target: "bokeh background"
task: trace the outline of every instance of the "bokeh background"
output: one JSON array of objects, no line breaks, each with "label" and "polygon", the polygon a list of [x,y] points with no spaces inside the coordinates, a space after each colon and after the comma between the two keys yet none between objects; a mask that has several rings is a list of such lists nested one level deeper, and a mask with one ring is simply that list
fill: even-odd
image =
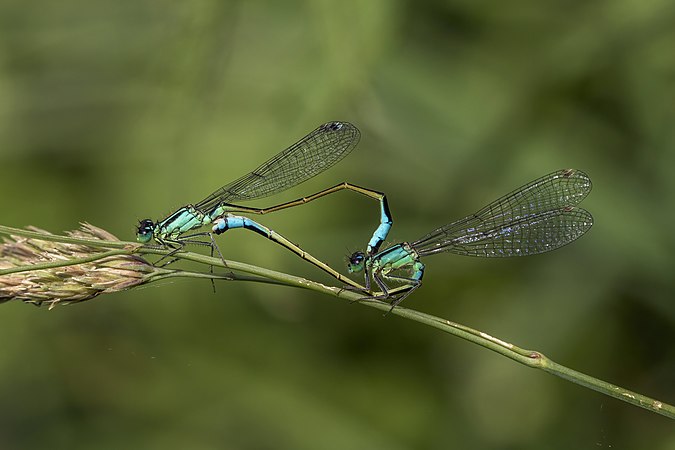
[{"label": "bokeh background", "polygon": [[[410,240],[466,214],[531,179],[560,168],[575,167],[590,173],[595,188],[583,205],[595,214],[596,224],[584,238],[556,252],[536,257],[495,261],[444,255],[428,258],[425,286],[406,301],[406,305],[469,325],[526,348],[537,349],[565,365],[673,404],[675,400],[675,233],[675,4],[668,1],[522,2],[424,1],[101,1],[67,0],[63,2],[5,0],[0,6],[0,223],[12,226],[36,225],[57,233],[88,221],[131,241],[139,218],[159,218],[245,173],[326,120],[348,120],[362,129],[362,142],[351,156],[315,180],[256,205],[287,201],[344,180],[387,192],[395,218],[391,241]],[[420,325],[307,291],[243,283],[220,283],[214,295],[208,282],[184,279],[48,311],[13,301],[0,307],[0,448],[293,449],[472,449],[675,448],[675,428],[671,421],[513,362],[498,355]],[[378,221],[377,205],[355,194],[342,193],[298,209],[264,217],[262,221],[336,267],[343,267],[345,254],[363,246]],[[228,258],[329,282],[320,271],[251,232],[231,231],[218,242]]]}]

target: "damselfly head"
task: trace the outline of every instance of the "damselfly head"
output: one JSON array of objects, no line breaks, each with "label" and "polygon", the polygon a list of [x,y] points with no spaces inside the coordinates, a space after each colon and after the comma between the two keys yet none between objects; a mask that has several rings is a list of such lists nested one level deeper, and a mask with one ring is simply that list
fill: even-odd
[{"label": "damselfly head", "polygon": [[147,243],[152,239],[155,226],[154,222],[149,219],[145,219],[140,221],[137,229],[137,240],[142,243]]},{"label": "damselfly head", "polygon": [[364,270],[365,262],[366,257],[364,253],[359,251],[353,253],[348,257],[348,261],[347,266],[349,273],[355,273],[360,272]]}]

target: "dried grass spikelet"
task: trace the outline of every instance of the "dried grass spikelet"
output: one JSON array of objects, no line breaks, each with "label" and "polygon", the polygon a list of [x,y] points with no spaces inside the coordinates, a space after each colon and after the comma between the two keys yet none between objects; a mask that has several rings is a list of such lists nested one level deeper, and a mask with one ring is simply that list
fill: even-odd
[{"label": "dried grass spikelet", "polygon": [[[134,255],[112,255],[95,261],[57,267],[24,271],[4,275],[0,275],[0,302],[19,300],[37,305],[48,304],[50,309],[59,304],[67,304],[89,300],[101,294],[115,292],[131,288],[145,282],[149,275],[157,269],[142,258]],[[17,236],[12,236],[0,244],[0,269],[6,269],[37,264],[51,263],[93,257],[108,250],[82,244],[64,243]],[[116,241],[120,240],[108,232],[89,224],[82,224],[80,229],[68,232],[69,236],[77,238]],[[30,230],[46,234],[51,234],[35,227],[29,227]]]}]

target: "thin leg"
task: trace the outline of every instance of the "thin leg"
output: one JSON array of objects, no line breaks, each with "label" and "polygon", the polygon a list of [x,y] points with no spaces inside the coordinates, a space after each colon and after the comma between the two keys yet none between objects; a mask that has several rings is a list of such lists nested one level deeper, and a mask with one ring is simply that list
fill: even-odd
[{"label": "thin leg", "polygon": [[180,242],[168,241],[160,242],[162,246],[168,247],[173,249],[171,252],[163,256],[153,264],[159,267],[164,267],[169,265],[177,260],[177,258],[173,258],[168,262],[158,266],[158,264],[165,259],[170,258],[176,253],[181,250],[185,246]]},{"label": "thin leg", "polygon": [[405,299],[416,290],[421,286],[422,282],[419,280],[411,280],[413,283],[404,291],[402,295],[398,296],[391,304],[391,308],[389,312],[390,312]]},{"label": "thin leg", "polygon": [[[183,245],[187,244],[191,244],[200,245],[211,247],[211,256],[213,256],[213,250],[215,249],[223,263],[227,267],[226,262],[214,238],[212,232],[201,232],[194,234],[183,236],[179,242]],[[193,240],[190,238],[199,237],[202,236],[208,236],[210,241],[208,242]]]},{"label": "thin leg", "polygon": [[[214,248],[215,249],[220,257],[220,258],[223,263],[224,267],[227,267],[227,264],[214,238],[212,233],[210,232],[208,233],[211,243],[211,257],[213,257]],[[216,292],[215,282],[213,278],[211,278],[211,281],[214,293]],[[213,274],[213,267],[211,264],[210,269],[210,273]]]},{"label": "thin leg", "polygon": [[384,300],[389,298],[391,294],[390,293],[390,289],[384,280],[379,272],[375,272],[371,275],[373,279],[378,286],[380,290],[381,294],[371,296],[372,299]]},{"label": "thin leg", "polygon": [[[371,291],[371,279],[373,274],[372,269],[367,263],[369,261],[366,261],[366,269],[364,272],[364,280],[365,286],[367,291]],[[369,256],[366,258],[370,258]]]},{"label": "thin leg", "polygon": [[[372,277],[375,282],[381,290],[381,294],[365,298],[365,300],[385,300],[389,298],[393,295],[396,295],[387,285],[384,280],[384,278],[393,278],[383,274],[378,271],[375,272],[373,272]],[[382,315],[385,317],[389,314],[400,301],[392,304],[391,309]],[[402,288],[397,288],[393,290],[394,291],[400,291]],[[408,295],[405,293],[404,297]],[[399,277],[392,277],[397,278]]]},{"label": "thin leg", "polygon": [[[209,246],[213,249],[213,244],[208,242],[186,239],[182,239],[179,241],[163,241],[163,245],[173,249],[171,252],[163,256],[154,264],[158,267],[164,267],[170,265],[180,258],[173,258],[168,262],[158,266],[158,263],[167,258],[169,258],[179,251],[183,249],[186,244],[200,245],[205,246]],[[188,237],[201,235],[212,234],[210,233],[201,233],[193,235],[187,236]]]},{"label": "thin leg", "polygon": [[[214,248],[223,263],[224,267],[227,267],[227,264],[220,250],[218,245],[213,236],[213,233],[209,232],[201,232],[185,236],[181,238],[181,242],[185,244],[186,243],[209,246],[210,248],[210,256],[213,257],[214,253]],[[198,236],[208,236],[211,242],[206,242],[194,240],[190,239]],[[211,277],[212,288],[213,286],[214,294],[216,289],[214,280]],[[210,269],[211,274],[215,273],[211,264]]]},{"label": "thin leg", "polygon": [[390,290],[389,288],[381,277],[379,272],[371,272],[369,268],[365,272],[372,274],[366,276],[366,286],[368,291],[370,292],[370,281],[371,275],[380,290],[380,294],[375,295],[372,293],[368,296],[352,301],[357,302],[368,300],[383,300],[389,298],[390,294],[389,295]]},{"label": "thin leg", "polygon": [[[366,262],[366,267],[364,271],[364,277],[365,291],[371,294],[367,297],[363,297],[350,302],[352,303],[370,300],[378,300],[381,298],[387,298],[382,296],[382,295],[386,296],[386,292],[388,292],[388,288],[384,282],[381,279],[378,274],[373,272]],[[374,279],[379,288],[382,294],[377,296],[373,295],[371,288],[371,278]]]},{"label": "thin leg", "polygon": [[[364,271],[364,283],[366,293],[371,291],[371,275],[372,271],[368,266],[366,261],[366,267]],[[347,290],[358,290],[353,288],[353,286],[350,285],[343,287]],[[358,300],[354,300],[354,302],[356,301],[360,301]],[[357,289],[360,290],[362,289]]]},{"label": "thin leg", "polygon": [[[214,248],[216,248],[216,244],[213,240],[211,233],[210,235],[213,245],[211,245],[210,250],[210,257],[213,258],[214,252]],[[216,289],[215,282],[213,278],[211,278],[211,282],[214,295],[216,293]],[[214,273],[213,265],[210,265],[210,274],[213,275]],[[224,264],[225,264],[224,260],[222,258],[222,254],[221,256],[221,261],[222,259]]]},{"label": "thin leg", "polygon": [[[391,304],[390,312],[414,291],[420,287],[422,283],[420,279],[398,276],[394,275],[374,274],[373,278],[378,285],[382,293],[370,298],[383,300],[394,297],[394,299]],[[384,279],[391,280],[403,283],[404,285],[391,290],[385,283]]]}]

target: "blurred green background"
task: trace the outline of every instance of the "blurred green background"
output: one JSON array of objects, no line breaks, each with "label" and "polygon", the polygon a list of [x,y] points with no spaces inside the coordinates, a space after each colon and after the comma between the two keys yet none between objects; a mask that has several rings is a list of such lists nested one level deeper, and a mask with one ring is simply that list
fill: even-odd
[{"label": "blurred green background", "polygon": [[[88,221],[132,241],[137,219],[161,217],[245,173],[326,120],[350,120],[362,130],[361,144],[350,157],[318,178],[257,205],[287,201],[344,180],[387,192],[395,218],[391,241],[410,240],[470,212],[527,181],[559,168],[581,168],[593,178],[595,188],[583,205],[595,215],[596,225],[584,238],[558,251],[536,257],[495,261],[444,255],[428,258],[425,286],[406,301],[408,306],[472,326],[523,347],[535,349],[570,367],[671,403],[675,402],[675,233],[675,126],[675,3],[664,1],[537,2],[407,1],[145,1],[127,2],[68,0],[62,2],[6,0],[0,4],[0,202],[4,226],[36,225],[57,233]],[[563,449],[578,448],[675,449],[675,428],[669,420],[517,364],[498,355],[420,325],[310,292],[256,284],[220,283],[214,296],[208,282],[184,279],[48,311],[16,302],[2,305],[0,319],[0,448],[295,449]],[[343,267],[345,254],[365,245],[379,218],[376,203],[348,192],[260,220],[336,267]],[[226,257],[324,281],[324,274],[252,232],[230,231],[219,242]]]}]

